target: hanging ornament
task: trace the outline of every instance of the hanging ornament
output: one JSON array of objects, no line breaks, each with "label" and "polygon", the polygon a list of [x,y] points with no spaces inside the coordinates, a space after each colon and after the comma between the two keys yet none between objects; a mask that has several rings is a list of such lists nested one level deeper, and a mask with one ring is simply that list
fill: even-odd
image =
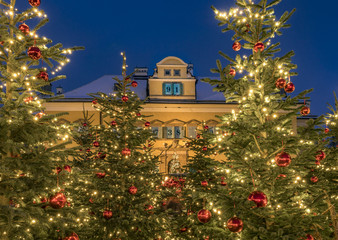
[{"label": "hanging ornament", "polygon": [[62,170],[62,168],[61,167],[57,167],[56,169],[56,173],[59,174]]},{"label": "hanging ornament", "polygon": [[243,222],[240,218],[234,217],[230,218],[227,222],[227,227],[231,232],[238,233],[242,231],[243,227]]},{"label": "hanging ornament", "polygon": [[208,148],[205,146],[201,149],[204,151],[207,151]]},{"label": "hanging ornament", "polygon": [[208,130],[209,128],[208,124],[207,126],[206,124],[204,127],[205,130]]},{"label": "hanging ornament", "polygon": [[227,184],[228,183],[224,181],[225,179],[225,177],[221,177],[221,183],[219,183],[223,186],[226,186]]},{"label": "hanging ornament", "polygon": [[123,156],[130,156],[131,154],[131,150],[128,148],[124,148],[121,153],[122,153]]},{"label": "hanging ornament", "polygon": [[25,104],[26,103],[29,103],[33,101],[34,100],[33,96],[30,96],[24,99]]},{"label": "hanging ornament", "polygon": [[234,51],[239,51],[241,49],[241,45],[239,41],[238,43],[237,41],[233,43],[232,47]]},{"label": "hanging ornament", "polygon": [[206,181],[201,181],[201,186],[206,187],[208,186],[208,182]]},{"label": "hanging ornament", "polygon": [[320,165],[320,161],[316,160],[315,163],[316,165]]},{"label": "hanging ornament", "polygon": [[64,170],[70,173],[71,173],[71,166],[67,165],[65,165],[64,168]]},{"label": "hanging ornament", "polygon": [[19,29],[24,35],[28,35],[30,31],[30,30],[29,26],[24,23],[23,22],[20,26],[19,24]]},{"label": "hanging ornament", "polygon": [[141,113],[137,112],[139,113],[136,113],[136,116],[139,117],[141,116]]},{"label": "hanging ornament", "polygon": [[139,84],[135,81],[132,81],[131,86],[133,87],[137,87],[138,85]]},{"label": "hanging ornament", "polygon": [[113,212],[109,210],[105,210],[103,213],[103,217],[108,220],[112,218],[113,214]]},{"label": "hanging ornament", "polygon": [[116,125],[117,127],[117,122],[113,120],[112,122],[111,120],[111,126],[115,127]]},{"label": "hanging ornament", "polygon": [[184,227],[180,229],[180,232],[185,232],[189,229],[186,227]]},{"label": "hanging ornament", "polygon": [[282,78],[278,78],[280,79],[277,79],[275,84],[277,88],[281,89],[284,88],[285,88],[286,84],[286,80]]},{"label": "hanging ornament", "polygon": [[300,111],[301,115],[305,116],[309,114],[310,114],[310,108],[306,106],[303,106],[301,110]]},{"label": "hanging ornament", "polygon": [[41,2],[40,0],[29,0],[29,4],[33,7],[37,7],[40,6]]},{"label": "hanging ornament", "polygon": [[185,143],[185,145],[187,148],[190,147],[190,143],[186,142],[188,143]]},{"label": "hanging ornament", "polygon": [[64,238],[63,240],[79,240],[79,236],[75,233],[74,232],[69,236]]},{"label": "hanging ornament", "polygon": [[56,194],[50,197],[49,202],[50,206],[55,209],[60,209],[64,207],[67,201],[66,196],[62,193],[56,193]]},{"label": "hanging ornament", "polygon": [[39,48],[34,46],[31,47],[30,46],[27,52],[28,55],[31,59],[36,60],[40,59],[41,57],[41,52]]},{"label": "hanging ornament", "polygon": [[291,82],[289,82],[289,84],[288,82],[284,88],[285,92],[288,93],[292,93],[295,89],[295,85]]},{"label": "hanging ornament", "polygon": [[121,98],[123,102],[127,102],[128,100],[128,96],[124,96],[126,95],[122,96],[122,98]]},{"label": "hanging ornament", "polygon": [[315,239],[312,235],[308,234],[306,236],[306,240],[315,240]]},{"label": "hanging ornament", "polygon": [[264,44],[261,42],[257,42],[254,46],[254,51],[257,52],[258,52],[259,49],[261,53],[265,48]]},{"label": "hanging ornament", "polygon": [[278,154],[275,157],[275,161],[278,166],[282,167],[286,167],[290,165],[291,161],[291,157],[288,153],[284,152],[282,152]]},{"label": "hanging ornament", "polygon": [[82,127],[87,127],[88,124],[84,122],[82,125],[84,126]]},{"label": "hanging ornament", "polygon": [[106,174],[107,173],[101,172],[97,173],[96,172],[96,177],[100,179],[104,178]]},{"label": "hanging ornament", "polygon": [[251,201],[255,202],[256,206],[256,207],[260,208],[258,207],[265,207],[267,204],[268,200],[266,195],[262,192],[258,191],[255,191],[253,192],[249,195],[248,200]]},{"label": "hanging ornament", "polygon": [[128,78],[125,78],[126,83],[127,82],[130,82],[131,80],[131,79],[127,77]]},{"label": "hanging ornament", "polygon": [[43,71],[39,71],[41,72],[37,75],[36,74],[36,78],[43,80],[45,80],[47,82],[49,80],[49,76],[47,72]]},{"label": "hanging ornament", "polygon": [[318,180],[318,177],[314,176],[311,177],[311,182],[315,183],[318,182],[319,178]]},{"label": "hanging ornament", "polygon": [[99,147],[100,145],[98,141],[94,141],[93,144],[94,147]]},{"label": "hanging ornament", "polygon": [[199,211],[197,215],[198,220],[202,223],[206,223],[209,222],[212,216],[212,215],[210,211],[205,209],[203,209]]},{"label": "hanging ornament", "polygon": [[150,127],[150,122],[147,121],[145,124],[145,127]]},{"label": "hanging ornament", "polygon": [[326,158],[326,154],[321,150],[319,151],[317,151],[316,154],[317,154],[315,158],[316,158],[317,161],[320,161]]},{"label": "hanging ornament", "polygon": [[106,158],[106,154],[102,152],[100,152],[99,151],[98,156],[100,159],[105,159]]},{"label": "hanging ornament", "polygon": [[136,194],[138,190],[137,187],[133,186],[131,186],[130,188],[129,186],[128,192],[133,195],[135,195]]},{"label": "hanging ornament", "polygon": [[96,105],[98,103],[97,99],[93,99],[95,100],[92,100],[92,104]]},{"label": "hanging ornament", "polygon": [[329,128],[325,128],[324,132],[327,134],[328,132],[329,134],[330,129]]},{"label": "hanging ornament", "polygon": [[199,134],[197,134],[196,137],[198,139],[200,139],[201,135]]},{"label": "hanging ornament", "polygon": [[235,69],[230,69],[229,74],[234,77],[235,77],[236,73]]}]

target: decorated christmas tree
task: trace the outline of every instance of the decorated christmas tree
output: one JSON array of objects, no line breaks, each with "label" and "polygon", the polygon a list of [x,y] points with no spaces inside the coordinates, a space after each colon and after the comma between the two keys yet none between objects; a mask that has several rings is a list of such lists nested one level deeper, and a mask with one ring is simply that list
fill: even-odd
[{"label": "decorated christmas tree", "polygon": [[68,136],[70,131],[66,125],[57,124],[59,115],[45,115],[42,103],[53,98],[42,99],[53,93],[48,90],[52,82],[66,77],[54,75],[65,65],[69,62],[67,55],[79,48],[63,48],[62,44],[53,45],[51,40],[38,34],[38,30],[48,22],[45,13],[39,9],[40,0],[27,0],[27,6],[32,5],[28,9],[22,12],[18,11],[15,4],[15,0],[7,1],[1,1],[0,34],[0,72],[0,155],[0,239],[56,239],[77,235],[73,232],[76,210],[72,204],[69,184],[71,180],[71,167],[67,164],[68,150],[63,149],[69,141]]},{"label": "decorated christmas tree", "polygon": [[[281,2],[280,0],[271,1],[263,0],[254,3],[250,0],[236,0],[237,8],[232,8],[227,12],[221,12],[214,8],[216,18],[224,28],[223,32],[234,31],[232,50],[243,54],[233,58],[221,52],[225,60],[229,62],[226,67],[222,66],[221,61],[217,60],[217,68],[211,71],[220,75],[220,80],[205,79],[218,91],[223,92],[228,103],[237,103],[238,107],[231,113],[220,117],[222,121],[219,132],[212,142],[218,144],[219,152],[225,154],[228,162],[222,168],[227,173],[226,180],[228,193],[223,203],[221,217],[213,218],[205,225],[212,227],[215,221],[222,221],[218,225],[223,224],[227,231],[228,236],[221,239],[312,239],[319,234],[327,235],[327,228],[317,230],[316,226],[329,226],[329,221],[315,214],[319,209],[313,205],[318,196],[316,192],[311,192],[311,182],[308,178],[312,169],[325,159],[322,142],[316,142],[319,130],[314,127],[321,119],[311,122],[297,133],[297,116],[307,116],[310,112],[310,108],[306,105],[307,95],[311,90],[304,91],[295,96],[290,96],[295,89],[295,85],[290,79],[297,74],[293,71],[298,67],[290,61],[294,51],[274,56],[280,51],[279,45],[274,38],[282,34],[281,29],[290,27],[287,21],[295,11],[285,12],[279,19],[275,16],[273,7]],[[206,206],[213,200],[206,198]]]},{"label": "decorated christmas tree", "polygon": [[96,126],[84,124],[89,128],[81,133],[82,138],[90,141],[80,141],[82,150],[76,159],[77,164],[81,167],[82,172],[79,176],[79,183],[84,187],[78,187],[82,193],[78,195],[76,202],[82,203],[83,209],[89,209],[85,211],[84,228],[79,231],[88,237],[82,239],[165,239],[166,233],[165,219],[161,210],[160,188],[161,180],[157,170],[158,166],[158,158],[152,155],[153,134],[150,128],[150,123],[146,121],[141,113],[143,103],[131,89],[137,87],[137,81],[131,81],[131,75],[126,75],[126,58],[123,52],[122,79],[115,78],[116,90],[110,94],[99,93],[91,94],[94,108],[102,113],[103,124]]}]

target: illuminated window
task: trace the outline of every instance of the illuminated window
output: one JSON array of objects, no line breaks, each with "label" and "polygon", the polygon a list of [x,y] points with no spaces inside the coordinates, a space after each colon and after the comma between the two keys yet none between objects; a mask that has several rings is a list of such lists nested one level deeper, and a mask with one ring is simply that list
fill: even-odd
[{"label": "illuminated window", "polygon": [[163,95],[174,95],[176,96],[183,95],[183,84],[181,83],[163,83]]}]

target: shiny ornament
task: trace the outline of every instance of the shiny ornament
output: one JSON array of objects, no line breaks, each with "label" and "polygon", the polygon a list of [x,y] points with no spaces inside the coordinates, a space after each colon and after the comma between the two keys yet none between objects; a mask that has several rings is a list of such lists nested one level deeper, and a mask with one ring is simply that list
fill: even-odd
[{"label": "shiny ornament", "polygon": [[201,181],[201,186],[205,187],[208,186],[208,182],[206,181]]},{"label": "shiny ornament", "polygon": [[112,218],[113,214],[113,212],[109,210],[105,210],[103,213],[103,217],[108,220]]},{"label": "shiny ornament", "polygon": [[36,78],[43,80],[47,82],[49,80],[49,76],[47,72],[43,71],[39,71],[41,72],[37,75],[36,74]]},{"label": "shiny ornament", "polygon": [[315,183],[318,182],[319,178],[318,180],[318,177],[314,176],[311,177],[311,182]]},{"label": "shiny ornament", "polygon": [[99,147],[100,145],[98,141],[94,141],[93,144],[94,147]]},{"label": "shiny ornament", "polygon": [[305,116],[309,114],[310,114],[310,108],[306,106],[303,106],[301,110],[300,111],[301,115]]},{"label": "shiny ornament", "polygon": [[131,154],[131,150],[128,148],[124,148],[121,153],[122,153],[123,156],[130,156]]},{"label": "shiny ornament", "polygon": [[291,161],[291,157],[288,153],[284,152],[282,152],[278,154],[275,157],[275,161],[278,166],[282,167],[286,167],[290,165]]},{"label": "shiny ornament", "polygon": [[33,7],[37,7],[40,6],[41,2],[41,0],[29,0],[29,4]]},{"label": "shiny ornament", "polygon": [[79,240],[79,236],[75,233],[74,232],[69,236],[64,238],[63,240]]},{"label": "shiny ornament", "polygon": [[136,113],[136,116],[139,117],[141,116],[141,113]]},{"label": "shiny ornament", "polygon": [[243,227],[243,222],[240,218],[234,217],[230,218],[227,222],[227,227],[231,232],[238,233],[242,231]]},{"label": "shiny ornament", "polygon": [[254,46],[254,52],[258,52],[258,51],[262,52],[265,48],[264,44],[261,42],[257,42]]},{"label": "shiny ornament", "polygon": [[205,146],[201,149],[204,151],[207,151],[208,148]]},{"label": "shiny ornament", "polygon": [[100,173],[96,173],[96,177],[101,179],[105,177],[106,173],[102,172],[98,172]]},{"label": "shiny ornament", "polygon": [[82,127],[87,127],[88,124],[86,123],[81,124],[84,126]]},{"label": "shiny ornament", "polygon": [[96,105],[98,102],[95,98],[93,101],[92,99],[92,104]]},{"label": "shiny ornament", "polygon": [[229,74],[230,75],[234,77],[235,77],[236,73],[235,69],[230,69]]},{"label": "shiny ornament", "polygon": [[186,147],[190,147],[190,143],[186,142],[188,143],[185,143],[185,145]]},{"label": "shiny ornament", "polygon": [[201,135],[199,134],[197,134],[196,137],[198,139],[200,139]]},{"label": "shiny ornament", "polygon": [[139,84],[135,81],[132,81],[131,86],[133,87],[137,87],[138,85]]},{"label": "shiny ornament", "polygon": [[116,125],[117,127],[117,122],[113,120],[112,122],[111,120],[111,126],[115,127]]},{"label": "shiny ornament", "polygon": [[122,96],[122,98],[121,98],[123,102],[127,102],[129,98],[127,97],[129,96]]},{"label": "shiny ornament", "polygon": [[275,84],[277,88],[281,89],[284,88],[285,88],[286,84],[286,80],[282,78],[278,78],[280,79],[277,79]]},{"label": "shiny ornament", "polygon": [[55,209],[60,209],[64,207],[67,201],[66,196],[62,193],[56,193],[56,194],[50,197],[49,202],[50,206]]},{"label": "shiny ornament", "polygon": [[133,186],[131,186],[130,188],[129,186],[128,192],[133,195],[135,195],[136,194],[138,190],[137,187]]},{"label": "shiny ornament", "polygon": [[205,130],[208,130],[209,128],[208,124],[207,126],[206,124],[204,127]]},{"label": "shiny ornament", "polygon": [[65,165],[64,168],[64,170],[70,173],[71,173],[71,166],[67,165]]},{"label": "shiny ornament", "polygon": [[306,236],[306,240],[315,240],[315,239],[312,235],[308,234]]},{"label": "shiny ornament", "polygon": [[39,48],[34,46],[31,47],[30,46],[27,52],[28,55],[31,59],[36,60],[40,59],[41,57],[41,52]]},{"label": "shiny ornament", "polygon": [[327,134],[328,132],[329,134],[330,129],[329,128],[325,128],[324,132]]},{"label": "shiny ornament", "polygon": [[29,103],[33,101],[34,100],[33,96],[30,96],[24,99],[25,104],[26,103]]},{"label": "shiny ornament", "polygon": [[267,204],[268,200],[266,195],[262,192],[258,191],[255,191],[253,192],[249,195],[248,200],[251,201],[255,202],[257,208],[258,207],[265,207]]},{"label": "shiny ornament", "polygon": [[24,23],[20,25],[19,24],[19,29],[24,35],[28,35],[30,31],[30,30],[29,26]]},{"label": "shiny ornament", "polygon": [[295,85],[291,82],[289,82],[289,84],[288,82],[284,88],[285,92],[288,93],[292,93],[295,89]]},{"label": "shiny ornament", "polygon": [[189,229],[186,227],[182,228],[180,230],[181,232],[185,232]]},{"label": "shiny ornament", "polygon": [[198,220],[202,223],[206,223],[209,222],[212,216],[212,215],[210,211],[205,209],[203,209],[199,211],[197,215]]},{"label": "shiny ornament", "polygon": [[226,186],[227,184],[227,182],[226,182],[223,180],[220,182],[221,186]]},{"label": "shiny ornament", "polygon": [[106,154],[101,152],[100,153],[99,151],[98,156],[100,159],[105,159],[106,158]]},{"label": "shiny ornament", "polygon": [[233,43],[232,47],[234,51],[239,51],[241,49],[241,45],[239,41],[238,43],[237,41]]},{"label": "shiny ornament", "polygon": [[316,158],[317,161],[320,161],[326,158],[326,154],[321,150],[319,151],[317,151],[316,154],[317,154],[315,158]]},{"label": "shiny ornament", "polygon": [[146,122],[145,125],[145,127],[150,127],[150,122]]}]

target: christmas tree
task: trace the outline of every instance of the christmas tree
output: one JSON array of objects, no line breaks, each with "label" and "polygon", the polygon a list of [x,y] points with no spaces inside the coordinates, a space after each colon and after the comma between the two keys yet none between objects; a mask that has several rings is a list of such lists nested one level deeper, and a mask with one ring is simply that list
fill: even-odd
[{"label": "christmas tree", "polygon": [[85,211],[84,228],[79,231],[88,237],[84,239],[166,239],[165,218],[161,212],[160,191],[161,177],[157,172],[158,158],[152,155],[153,134],[150,128],[150,123],[146,121],[141,113],[143,103],[131,89],[137,87],[137,81],[131,81],[131,75],[126,75],[126,58],[123,52],[122,79],[115,78],[116,90],[110,94],[99,93],[91,94],[94,108],[102,113],[103,124],[96,126],[85,124],[89,128],[81,133],[82,138],[90,141],[80,141],[82,150],[75,161],[80,164],[82,173],[79,177],[79,183],[84,187],[77,187],[83,191],[77,197],[77,202],[82,203],[84,209],[89,209]]},{"label": "christmas tree", "polygon": [[50,78],[46,68],[43,63],[48,66],[53,75],[69,62],[67,55],[79,48],[63,48],[61,44],[52,45],[52,41],[48,38],[37,35],[37,31],[48,22],[46,14],[38,8],[41,0],[30,0],[26,2],[32,6],[23,12],[16,10],[15,0],[8,2],[0,1],[2,8],[0,12],[0,57],[1,61],[0,90],[0,230],[0,239],[55,239],[75,235],[73,228],[75,210],[71,206],[71,197],[68,190],[71,179],[71,167],[67,164],[68,150],[63,149],[69,141],[68,137],[70,132],[68,126],[59,124],[57,118],[63,114],[53,115],[46,115],[42,106],[46,99],[41,98],[52,94],[48,89],[52,82],[66,77],[58,76]]},{"label": "christmas tree", "polygon": [[232,8],[227,12],[221,12],[213,8],[220,25],[225,25],[223,32],[234,31],[232,50],[248,54],[233,58],[221,52],[220,54],[230,63],[225,67],[217,60],[217,68],[211,71],[220,75],[220,80],[205,79],[219,91],[224,92],[227,102],[238,103],[238,107],[232,113],[221,116],[222,123],[219,133],[214,139],[214,143],[218,142],[219,152],[226,155],[229,162],[222,167],[228,173],[226,179],[228,190],[228,196],[224,199],[222,215],[219,219],[213,218],[208,223],[211,227],[214,221],[221,221],[227,229],[228,235],[225,239],[314,239],[316,232],[316,224],[329,226],[329,222],[315,215],[317,209],[313,204],[317,196],[316,192],[311,192],[311,183],[308,179],[309,172],[316,167],[316,162],[324,159],[322,143],[310,141],[318,137],[318,130],[314,128],[315,122],[309,124],[297,134],[297,116],[310,114],[310,108],[301,102],[310,99],[306,96],[312,90],[305,90],[292,98],[291,94],[295,89],[295,85],[290,79],[297,74],[293,71],[297,66],[291,62],[293,51],[280,56],[274,56],[280,51],[279,43],[275,43],[274,37],[282,34],[281,29],[291,27],[287,22],[295,10],[283,14],[279,19],[275,16],[273,7],[282,1],[278,0],[270,1],[262,0],[255,4],[250,0],[236,0],[237,8]]}]

